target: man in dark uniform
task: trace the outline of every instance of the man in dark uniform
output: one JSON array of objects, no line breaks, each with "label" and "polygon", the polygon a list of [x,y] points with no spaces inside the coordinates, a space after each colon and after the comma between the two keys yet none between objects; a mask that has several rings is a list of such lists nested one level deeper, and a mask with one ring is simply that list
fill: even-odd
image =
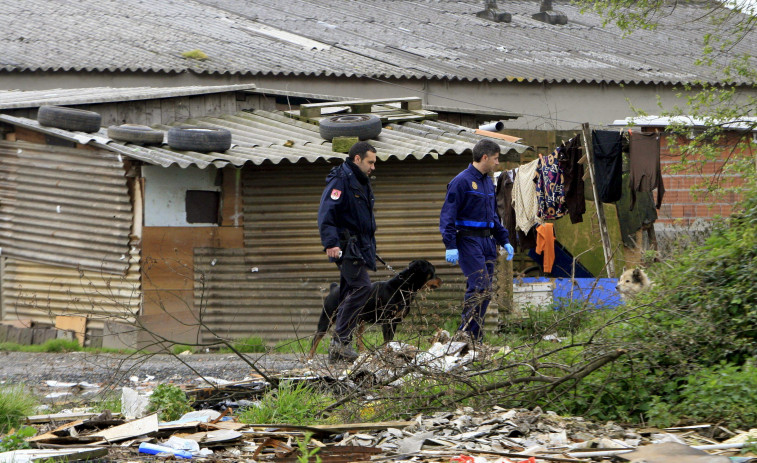
[{"label": "man in dark uniform", "polygon": [[318,216],[319,231],[322,243],[329,259],[337,264],[340,271],[340,303],[337,311],[334,336],[329,347],[329,361],[353,361],[359,356],[351,346],[352,336],[359,315],[369,296],[371,283],[367,270],[376,271],[376,247],[375,236],[376,224],[373,210],[374,198],[369,176],[375,168],[376,158],[376,149],[367,142],[357,142],[350,150],[347,159],[339,166],[333,168],[326,179],[327,184],[322,195]]},{"label": "man in dark uniform", "polygon": [[440,230],[446,249],[446,260],[453,265],[458,262],[467,280],[462,319],[458,332],[466,332],[474,341],[482,341],[484,318],[491,296],[494,265],[497,255],[495,241],[507,251],[507,261],[512,259],[514,251],[509,242],[508,233],[501,223],[496,211],[495,188],[489,174],[495,170],[499,163],[500,146],[490,139],[483,139],[473,147],[473,162],[448,184],[446,198],[440,214]]}]

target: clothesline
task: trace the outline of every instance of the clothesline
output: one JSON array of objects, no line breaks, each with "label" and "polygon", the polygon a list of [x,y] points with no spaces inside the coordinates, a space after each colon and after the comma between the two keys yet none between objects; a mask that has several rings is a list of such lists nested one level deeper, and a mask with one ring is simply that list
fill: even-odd
[{"label": "clothesline", "polygon": [[[541,225],[569,214],[573,224],[583,222],[582,216],[586,211],[584,192],[584,156],[581,136],[574,136],[547,155],[541,155],[533,160],[497,177],[497,198],[498,210],[504,226],[508,229],[514,245],[522,250],[537,247],[537,235],[541,234],[542,241],[550,234],[545,231],[539,232]],[[624,189],[621,170],[623,146],[620,139],[623,134],[617,131],[600,131],[592,131],[593,168],[600,173],[594,177],[598,200],[605,203],[614,203],[620,200]],[[649,192],[658,189],[657,209],[659,209],[664,191],[660,168],[659,135],[654,133],[631,132],[629,142],[631,165],[630,183],[632,211],[636,192]],[[550,245],[542,243],[541,249]]]}]

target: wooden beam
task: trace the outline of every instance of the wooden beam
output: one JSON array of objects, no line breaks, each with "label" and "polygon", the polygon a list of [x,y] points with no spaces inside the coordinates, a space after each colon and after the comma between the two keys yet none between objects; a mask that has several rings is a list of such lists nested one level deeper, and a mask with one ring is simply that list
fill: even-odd
[{"label": "wooden beam", "polygon": [[608,278],[615,278],[615,273],[614,264],[612,258],[611,246],[609,234],[607,227],[605,214],[603,206],[599,196],[595,180],[595,174],[593,160],[593,154],[591,142],[591,132],[589,123],[582,123],[582,137],[584,152],[587,158],[587,164],[598,218],[600,234],[605,260]]}]

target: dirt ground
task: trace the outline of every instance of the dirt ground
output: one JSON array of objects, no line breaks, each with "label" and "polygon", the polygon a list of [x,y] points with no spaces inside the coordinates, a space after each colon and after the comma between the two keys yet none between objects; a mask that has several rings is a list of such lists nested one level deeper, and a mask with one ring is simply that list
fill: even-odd
[{"label": "dirt ground", "polygon": [[[130,377],[137,376],[141,382],[150,375],[153,382],[165,382],[188,383],[196,380],[199,374],[229,381],[238,381],[254,375],[254,371],[244,361],[234,354],[196,354],[177,357],[165,354],[139,355],[98,354],[81,352],[65,353],[46,353],[0,352],[0,382],[7,384],[25,383],[33,387],[46,381],[99,383],[118,386],[130,384]],[[259,368],[271,373],[300,369],[307,367],[301,355],[289,354],[246,354],[250,360],[255,361]],[[318,356],[314,362],[325,362],[325,356]]]}]

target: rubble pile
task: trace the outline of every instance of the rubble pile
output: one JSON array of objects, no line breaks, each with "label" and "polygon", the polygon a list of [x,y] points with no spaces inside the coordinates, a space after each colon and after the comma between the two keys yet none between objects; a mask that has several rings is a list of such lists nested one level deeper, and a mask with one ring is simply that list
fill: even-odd
[{"label": "rubble pile", "polygon": [[[636,429],[612,423],[596,424],[578,417],[563,417],[539,410],[495,408],[484,412],[477,412],[470,408],[418,416],[412,421],[309,426],[249,424],[240,423],[228,408],[224,414],[214,410],[193,411],[173,422],[159,422],[156,414],[134,419],[125,419],[107,412],[97,415],[76,412],[29,417],[28,422],[37,428],[38,434],[26,441],[34,448],[0,453],[0,463],[19,463],[41,459],[52,461],[74,461],[105,457],[134,459],[140,455],[145,459],[158,457],[234,461],[296,461],[304,442],[324,463],[348,461],[390,461],[478,463],[598,461],[644,461],[648,463],[729,463],[750,461],[750,456],[721,456],[725,452],[732,455],[749,442],[748,437],[757,435],[757,430],[737,435],[722,427],[707,425],[664,429]],[[729,441],[721,442],[724,437],[732,437]]]},{"label": "rubble pile", "polygon": [[[148,395],[156,385],[149,376],[128,378],[130,387],[121,388],[121,413],[95,413],[85,409],[28,417],[26,424],[35,428],[37,434],[24,440],[30,448],[0,453],[0,463],[23,463],[41,460],[69,462],[105,458],[122,461],[162,458],[219,461],[254,461],[297,462],[318,456],[323,463],[374,461],[477,463],[603,462],[630,461],[652,463],[740,463],[750,461],[750,455],[736,455],[740,448],[748,449],[757,438],[757,430],[734,432],[716,424],[663,429],[634,428],[613,423],[596,424],[579,417],[563,417],[549,411],[493,407],[485,411],[466,408],[416,416],[413,420],[372,423],[348,423],[335,425],[247,424],[239,421],[238,411],[246,407],[255,407],[265,392],[275,387],[277,382],[290,381],[348,385],[353,394],[362,394],[361,385],[397,385],[419,374],[448,375],[467,371],[480,356],[507,355],[508,351],[477,348],[467,343],[444,338],[425,351],[400,343],[389,343],[377,351],[363,355],[339,374],[320,370],[312,363],[307,371],[267,377],[259,376],[236,382],[207,377],[183,388],[196,409],[177,420],[161,422],[156,414],[147,414]],[[50,398],[66,397],[71,390],[86,395],[101,389],[101,385],[48,381],[44,384],[51,392]]]}]

